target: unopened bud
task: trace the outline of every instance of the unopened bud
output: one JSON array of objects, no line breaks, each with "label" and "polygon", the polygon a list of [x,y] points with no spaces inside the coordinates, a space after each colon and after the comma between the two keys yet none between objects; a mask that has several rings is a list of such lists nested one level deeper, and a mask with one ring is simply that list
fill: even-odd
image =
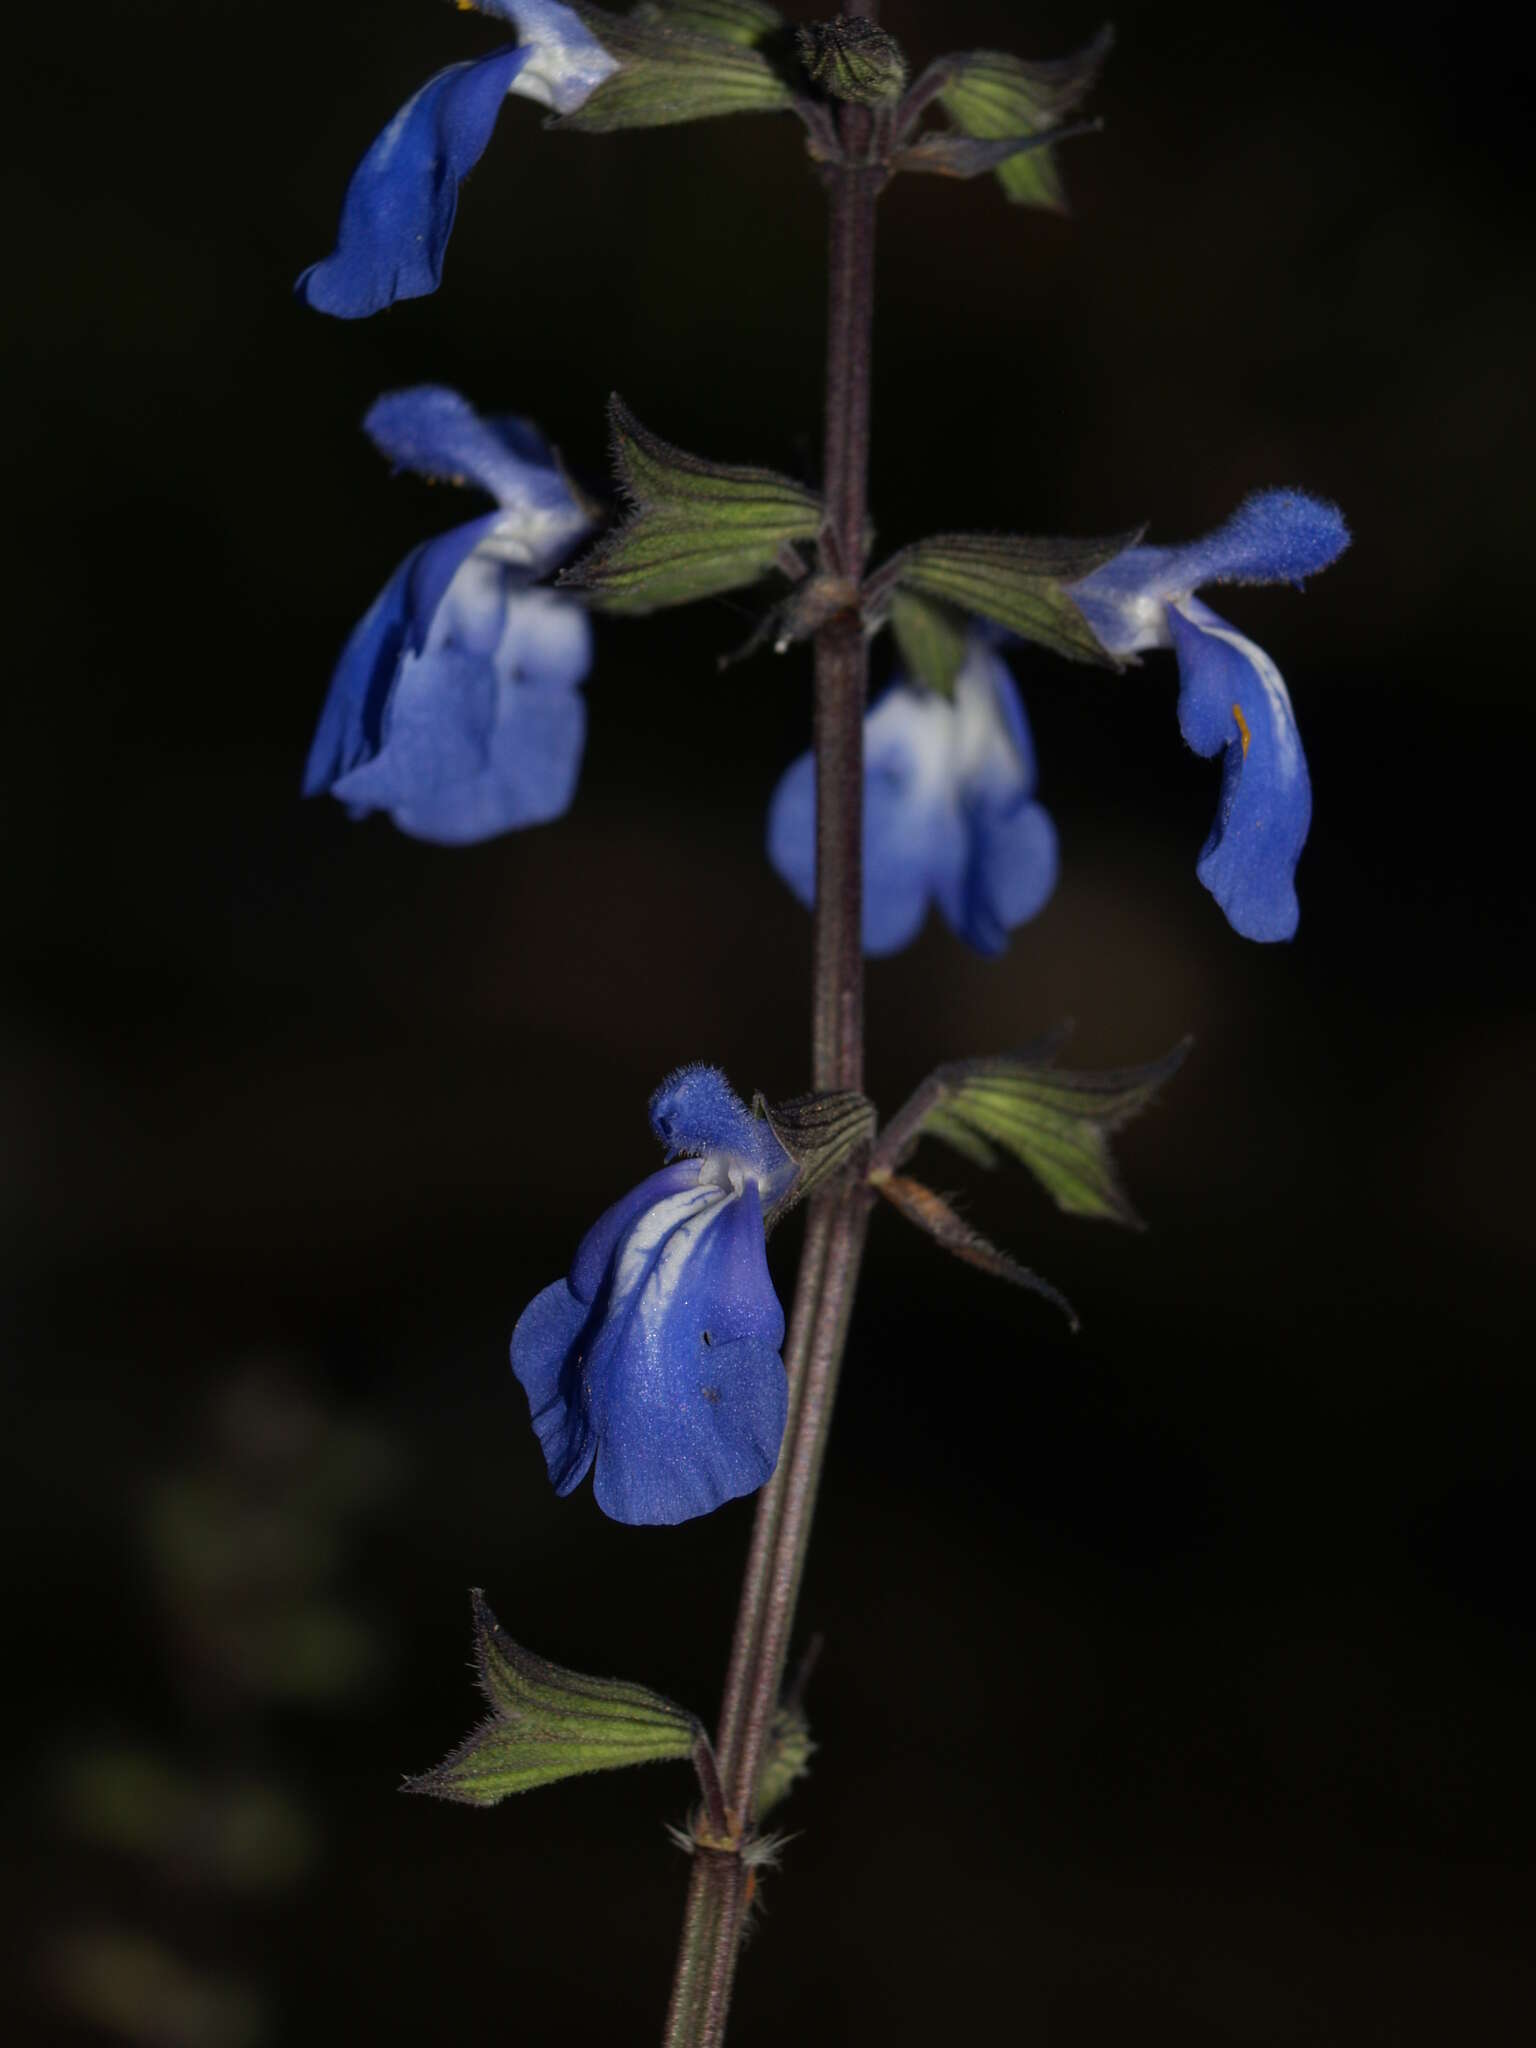
[{"label": "unopened bud", "polygon": [[907,64],[893,37],[862,17],[838,16],[833,22],[800,28],[797,32],[798,53],[809,77],[833,98],[873,108],[899,100],[907,81]]}]

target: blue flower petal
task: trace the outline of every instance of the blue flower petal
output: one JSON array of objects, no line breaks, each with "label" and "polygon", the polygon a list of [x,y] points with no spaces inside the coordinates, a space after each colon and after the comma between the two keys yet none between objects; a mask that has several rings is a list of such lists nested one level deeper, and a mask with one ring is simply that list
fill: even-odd
[{"label": "blue flower petal", "polygon": [[464,563],[497,522],[495,513],[456,528],[414,549],[397,568],[350,637],[335,669],[308,758],[303,783],[305,796],[328,791],[339,778],[374,757],[380,744],[386,707],[403,656],[423,645],[443,598]]},{"label": "blue flower petal", "polygon": [[509,577],[510,592],[501,647],[502,657],[512,663],[525,686],[565,692],[586,678],[592,663],[593,634],[590,614],[578,603],[558,592],[542,588],[522,589]]},{"label": "blue flower petal", "polygon": [[815,907],[815,764],[812,752],[799,756],[783,774],[770,799],[767,822],[767,852],[772,867],[807,909]]},{"label": "blue flower petal", "polygon": [[560,482],[546,438],[530,421],[485,421],[461,395],[447,386],[421,385],[381,395],[366,414],[363,427],[378,449],[400,469],[408,469],[431,480],[476,484],[504,503],[526,493],[529,469]]},{"label": "blue flower petal", "polygon": [[385,704],[378,748],[371,758],[334,781],[331,792],[358,811],[405,808],[414,800],[430,806],[437,796],[484,772],[489,760],[491,736],[496,711],[497,677],[487,658],[454,650],[438,650],[424,657],[403,657]]},{"label": "blue flower petal", "polygon": [[604,1216],[583,1241],[569,1279],[544,1290],[522,1314],[512,1339],[512,1368],[525,1390],[553,1484],[562,1496],[577,1485],[597,1456],[596,1497],[605,1514],[630,1523],[674,1523],[703,1513],[764,1483],[773,1471],[784,1426],[788,1391],[780,1356],[785,1321],[767,1270],[761,1207],[755,1182],[747,1181],[739,1192],[705,1179],[697,1162],[682,1162],[650,1177]]},{"label": "blue flower petal", "polygon": [[[878,957],[900,950],[917,936],[927,915],[935,871],[958,870],[964,856],[962,831],[933,763],[934,743],[944,748],[943,726],[952,716],[947,704],[899,681],[878,698],[865,720],[865,770],[862,844],[864,893],[861,938],[864,953]],[[769,802],[768,853],[774,869],[808,908],[815,906],[815,759],[807,752],[788,768]]]},{"label": "blue flower petal", "polygon": [[497,498],[504,515],[497,528],[499,551],[509,561],[516,551],[535,574],[544,574],[591,523],[572,493],[541,432],[529,421],[513,418],[483,420],[459,394],[445,387],[422,386],[384,395],[371,407],[363,425],[377,447],[396,465],[435,480],[475,484]]},{"label": "blue flower petal", "polygon": [[519,93],[563,115],[574,111],[617,66],[617,62],[584,26],[572,9],[553,0],[472,0],[479,11],[515,22],[520,40],[532,57],[516,88]]},{"label": "blue flower petal", "polygon": [[909,944],[921,929],[930,901],[961,873],[966,857],[965,829],[957,805],[954,707],[933,694],[898,680],[874,703],[865,724],[864,901],[862,941],[865,952],[875,957],[887,956]]},{"label": "blue flower petal", "polygon": [[557,1497],[565,1497],[584,1479],[596,1455],[598,1437],[583,1402],[568,1397],[566,1367],[590,1313],[588,1305],[577,1299],[564,1279],[544,1289],[525,1310],[514,1331],[511,1348],[513,1371],[528,1395],[532,1420]]},{"label": "blue flower petal", "polygon": [[[354,807],[388,810],[398,828],[419,839],[442,845],[469,844],[562,815],[573,798],[585,740],[585,700],[571,687],[528,678],[520,663],[519,625],[527,613],[537,620],[562,613],[582,639],[591,629],[579,609],[545,591],[521,591],[507,598],[505,629],[492,652],[448,643],[402,658],[386,707],[376,756],[335,781],[331,792]],[[541,632],[533,643],[538,651],[547,637]]]},{"label": "blue flower petal", "polygon": [[1165,596],[1187,596],[1210,582],[1266,583],[1281,582],[1299,584],[1308,576],[1326,569],[1349,546],[1350,534],[1338,507],[1294,489],[1277,489],[1252,494],[1224,524],[1199,541],[1172,552],[1164,574]]},{"label": "blue flower petal", "polygon": [[1263,942],[1292,938],[1300,916],[1292,879],[1311,819],[1310,783],[1288,693],[1271,658],[1196,600],[1169,608],[1169,622],[1180,670],[1179,720],[1186,741],[1201,755],[1223,754],[1222,788],[1214,826],[1197,864],[1197,873],[1239,934]]},{"label": "blue flower petal", "polygon": [[543,1290],[520,1316],[510,1345],[513,1371],[528,1395],[532,1419],[556,1493],[563,1497],[581,1483],[596,1456],[597,1434],[588,1409],[579,1341],[590,1318],[618,1244],[640,1217],[664,1199],[698,1185],[698,1165],[688,1162],[656,1172],[609,1209],[583,1238],[568,1276]]},{"label": "blue flower petal", "polygon": [[967,673],[989,682],[993,716],[1000,720],[1009,745],[1008,749],[997,747],[994,736],[988,733],[984,746],[973,750],[975,758],[968,763],[966,777],[970,789],[996,788],[1013,793],[1033,793],[1038,775],[1032,736],[1015,679],[1004,660],[975,637]]},{"label": "blue flower petal", "polygon": [[687,1160],[667,1166],[648,1177],[619,1202],[611,1206],[581,1241],[570,1270],[569,1283],[575,1297],[589,1307],[596,1301],[618,1242],[644,1211],[670,1196],[699,1184],[698,1162]]},{"label": "blue flower petal", "polygon": [[[958,935],[987,953],[1002,951],[1007,933],[1042,908],[1056,881],[1056,840],[1048,815],[1033,802],[1034,760],[1029,730],[1011,673],[982,635],[976,634],[951,702],[897,679],[865,718],[863,950],[872,957],[892,953],[914,940],[933,901]],[[769,857],[777,870],[803,902],[814,901],[815,831],[814,763],[807,754],[784,775],[769,808]]]},{"label": "blue flower petal", "polygon": [[399,300],[428,294],[437,288],[456,211],[458,186],[486,149],[503,99],[533,54],[530,48],[507,46],[481,59],[455,64],[432,78],[397,113],[360,162],[345,193],[335,252],[303,273],[295,288],[312,308],[342,318],[363,318]]},{"label": "blue flower petal", "polygon": [[575,692],[524,694],[483,659],[445,653],[404,663],[391,704],[385,745],[377,758],[338,780],[331,792],[359,813],[383,808],[400,831],[425,842],[448,846],[475,844],[513,829],[551,821],[567,810],[574,794],[585,737],[585,705]]},{"label": "blue flower petal", "polygon": [[767,1270],[761,1208],[756,1185],[749,1181],[738,1196],[704,1185],[654,1206],[633,1226],[616,1253],[608,1309],[585,1368],[598,1443],[594,1489],[599,1508],[616,1520],[667,1525],[691,1518],[760,1487],[773,1474],[785,1423],[788,1387],[780,1357],[785,1322]]},{"label": "blue flower petal", "polygon": [[1349,544],[1349,532],[1337,507],[1294,490],[1273,490],[1252,495],[1227,522],[1202,539],[1181,548],[1139,546],[1126,550],[1073,586],[1069,592],[1108,653],[1123,657],[1170,644],[1166,608],[1211,582],[1267,583],[1281,581],[1297,583],[1329,566]]},{"label": "blue flower petal", "polygon": [[526,572],[506,567],[494,553],[505,516],[494,512],[419,547],[401,564],[349,641],[332,681],[306,769],[305,794],[329,791],[361,812],[384,808],[403,831],[434,843],[465,844],[561,815],[572,799],[584,743],[586,707],[574,688],[591,666],[591,625],[581,607],[551,591],[528,588]]},{"label": "blue flower petal", "polygon": [[941,903],[954,930],[979,951],[994,956],[1005,951],[1011,931],[1039,914],[1053,893],[1059,873],[1058,841],[1054,824],[1042,805],[1026,797],[1004,808],[982,807],[971,819],[969,858],[957,904]]},{"label": "blue flower petal", "polygon": [[1032,738],[1014,678],[1003,660],[977,636],[957,685],[955,705],[958,793],[966,837],[960,868],[935,877],[935,895],[952,930],[978,950],[994,956],[1004,952],[1011,930],[1037,915],[1053,893],[1058,873],[1058,840],[1049,814],[1033,798],[1036,771]]},{"label": "blue flower petal", "polygon": [[1170,590],[1169,566],[1179,553],[1170,548],[1139,546],[1127,549],[1068,589],[1069,593],[1104,648],[1112,655],[1124,657],[1169,644],[1165,612],[1169,595],[1187,594]]},{"label": "blue flower petal", "polygon": [[682,1067],[667,1077],[652,1096],[649,1111],[652,1128],[672,1156],[718,1153],[743,1162],[772,1197],[793,1175],[794,1165],[774,1136],[769,1123],[749,1110],[719,1070],[700,1063]]}]

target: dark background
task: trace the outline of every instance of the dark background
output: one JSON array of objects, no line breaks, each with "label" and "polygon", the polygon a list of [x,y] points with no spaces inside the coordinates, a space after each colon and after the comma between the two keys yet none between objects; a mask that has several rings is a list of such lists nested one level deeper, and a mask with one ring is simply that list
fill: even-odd
[{"label": "dark background", "polygon": [[[685,1057],[780,1095],[805,1085],[808,923],[761,858],[763,805],[807,731],[808,661],[712,666],[754,623],[751,597],[600,632],[581,791],[561,823],[450,854],[296,796],[307,738],[338,646],[401,553],[479,504],[389,476],[356,427],[377,391],[430,379],[539,418],[578,468],[600,477],[608,389],[690,449],[809,471],[819,437],[823,210],[793,123],[744,120],[604,140],[553,135],[514,101],[464,200],[440,294],[351,325],[297,307],[291,279],[329,246],[346,175],[385,117],[438,66],[493,45],[497,27],[404,0],[193,6],[98,6],[24,64],[9,197],[12,502],[7,897],[11,1413],[3,1437],[14,1833],[5,1919],[26,1932],[11,1985],[30,2038],[221,2048],[331,2041],[654,2039],[685,1873],[661,1832],[690,1794],[677,1767],[546,1791],[488,1815],[395,1797],[472,1719],[465,1586],[481,1583],[513,1634],[576,1668],[622,1671],[714,1713],[750,1506],[673,1531],[628,1531],[551,1494],[504,1351],[511,1323],[605,1204],[656,1163],[644,1098]],[[1344,504],[1357,544],[1307,592],[1227,592],[1220,608],[1274,652],[1294,691],[1316,787],[1299,940],[1268,950],[1235,939],[1193,877],[1217,778],[1178,741],[1170,657],[1117,679],[1026,656],[1018,662],[1065,863],[1057,897],[999,964],[972,957],[940,926],[870,976],[871,1088],[888,1110],[937,1058],[1015,1046],[1072,1017],[1080,1065],[1144,1060],[1193,1031],[1188,1067],[1121,1149],[1148,1236],[1061,1219],[1030,1185],[944,1164],[980,1222],[1074,1297],[1083,1336],[877,1217],[803,1611],[827,1642],[810,1701],[820,1751],[742,1976],[735,2040],[1284,2043],[1527,2039],[1536,2009],[1532,1376],[1524,1313],[1531,1052],[1525,831],[1533,721],[1524,617],[1531,284],[1517,265],[1531,206],[1517,73],[1484,14],[1122,4],[1097,137],[1067,152],[1073,220],[1008,211],[990,185],[902,180],[882,203],[873,493],[883,546],[941,527],[1195,535],[1256,484],[1302,484]],[[889,4],[885,17],[916,61],[958,44],[1059,55],[1095,29],[1094,7]],[[772,1246],[787,1296],[797,1225]]]}]

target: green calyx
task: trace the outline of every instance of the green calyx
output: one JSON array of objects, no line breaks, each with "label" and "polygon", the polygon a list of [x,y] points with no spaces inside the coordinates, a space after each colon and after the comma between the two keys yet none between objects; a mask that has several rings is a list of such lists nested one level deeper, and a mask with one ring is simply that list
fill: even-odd
[{"label": "green calyx", "polygon": [[903,667],[908,677],[944,698],[951,698],[967,653],[967,632],[963,616],[944,604],[931,602],[899,588],[891,603],[889,621],[897,643]]},{"label": "green calyx", "polygon": [[892,594],[892,612],[903,596],[914,595],[992,620],[1025,639],[1073,659],[1118,667],[1101,645],[1066,589],[1138,540],[1137,533],[1101,540],[1081,541],[981,535],[939,535],[905,548],[877,573],[876,585]]},{"label": "green calyx", "polygon": [[785,1703],[778,1708],[771,1727],[758,1781],[757,1818],[759,1823],[786,1798],[794,1784],[808,1774],[810,1760],[816,1749],[804,1711],[798,1704]]},{"label": "green calyx", "polygon": [[779,565],[787,547],[817,538],[822,518],[820,499],[804,487],[765,469],[712,464],[674,447],[648,432],[615,394],[610,406],[615,470],[629,511],[584,557],[561,574],[560,586],[580,592],[595,609],[637,615],[750,585]]},{"label": "green calyx", "polygon": [[[1087,47],[1065,59],[1032,63],[1004,53],[991,51],[966,52],[943,61],[948,75],[937,97],[961,134],[986,143],[1035,139],[1058,127],[1093,87],[1114,39],[1107,26]],[[1038,148],[1026,153],[1013,153],[991,168],[1011,203],[1063,210],[1066,202],[1058,168],[1050,149]]]},{"label": "green calyx", "polygon": [[777,9],[761,0],[664,0],[660,6],[636,8],[635,14],[658,15],[665,24],[703,36],[746,47],[756,47],[784,28],[784,19]]},{"label": "green calyx", "polygon": [[1054,1286],[989,1241],[942,1196],[922,1182],[883,1167],[871,1175],[871,1186],[907,1219],[955,1257],[994,1277],[1041,1295],[1060,1310],[1075,1333],[1080,1322],[1069,1301]]},{"label": "green calyx", "polygon": [[878,1118],[872,1102],[854,1091],[811,1094],[771,1106],[760,1094],[754,1100],[754,1113],[765,1119],[781,1147],[795,1163],[798,1170],[793,1184],[768,1213],[767,1221],[772,1226],[787,1210],[837,1173],[844,1171],[874,1139]]},{"label": "green calyx", "polygon": [[1052,130],[1038,137],[1028,136],[985,141],[953,131],[927,131],[899,150],[894,159],[895,170],[968,179],[996,170],[1027,152],[1045,152],[1052,141],[1079,131]]},{"label": "green calyx", "polygon": [[933,1077],[933,1100],[919,1126],[919,1133],[938,1137],[981,1166],[994,1167],[1003,1152],[1025,1166],[1064,1213],[1108,1219],[1139,1228],[1141,1223],[1121,1186],[1109,1145],[1109,1136],[1150,1103],[1159,1087],[1177,1070],[1188,1050],[1187,1040],[1163,1059],[1141,1067],[1101,1073],[1072,1073],[1040,1061],[1001,1059],[966,1060],[939,1068]]},{"label": "green calyx", "polygon": [[593,1678],[562,1669],[524,1649],[504,1633],[479,1590],[472,1593],[477,1677],[493,1714],[435,1770],[407,1780],[403,1790],[488,1807],[511,1795],[576,1775],[648,1762],[690,1758],[703,1732],[696,1718],[656,1693],[624,1681]]},{"label": "green calyx", "polygon": [[575,0],[573,10],[619,65],[576,110],[552,125],[587,132],[670,125],[724,115],[781,111],[793,104],[793,89],[762,46],[781,33],[784,24],[776,9],[753,0],[678,0],[678,4],[640,5],[624,16]]},{"label": "green calyx", "polygon": [[1062,1072],[1043,1059],[977,1059],[938,1067],[886,1128],[875,1148],[868,1184],[909,1220],[955,1256],[993,1276],[1040,1293],[1060,1307],[1074,1330],[1079,1326],[1071,1306],[1055,1288],[986,1239],[940,1193],[899,1170],[923,1135],[938,1137],[978,1165],[993,1168],[1004,1152],[1024,1165],[1064,1212],[1141,1226],[1118,1179],[1108,1142],[1108,1135],[1144,1107],[1183,1061],[1188,1040],[1162,1060],[1140,1068],[1093,1074]]},{"label": "green calyx", "polygon": [[831,98],[871,108],[893,104],[900,98],[907,81],[907,64],[893,37],[862,17],[839,16],[831,22],[803,27],[796,31],[796,43],[801,62],[809,78]]}]

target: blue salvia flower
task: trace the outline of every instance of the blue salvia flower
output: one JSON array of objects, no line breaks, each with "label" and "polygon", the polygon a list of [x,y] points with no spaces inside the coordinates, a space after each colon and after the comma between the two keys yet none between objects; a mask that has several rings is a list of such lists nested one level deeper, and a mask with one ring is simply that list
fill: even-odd
[{"label": "blue salvia flower", "polygon": [[765,1484],[776,1464],[786,1416],[786,1380],[780,1356],[785,1321],[766,1263],[764,1213],[788,1188],[796,1170],[765,1122],[750,1115],[718,1070],[693,1065],[664,1081],[650,1104],[652,1125],[673,1160],[608,1210],[581,1241],[568,1276],[542,1291],[519,1318],[511,1343],[512,1368],[528,1395],[533,1421],[557,1495],[566,1496],[593,1470],[596,1503],[611,1518],[633,1524],[672,1524],[700,1515]]},{"label": "blue salvia flower", "polygon": [[1239,934],[1261,941],[1289,940],[1299,923],[1293,875],[1310,824],[1311,796],[1307,768],[1287,689],[1272,659],[1193,595],[1208,583],[1300,582],[1333,563],[1350,541],[1338,508],[1297,491],[1275,490],[1251,496],[1230,520],[1203,539],[1181,548],[1132,547],[1073,587],[1071,593],[1107,650],[1121,657],[1172,646],[1180,672],[1179,723],[1186,742],[1201,756],[1224,755],[1217,819],[1197,863],[1197,874]]},{"label": "blue salvia flower", "polygon": [[456,211],[459,184],[478,162],[489,142],[502,102],[508,95],[528,98],[563,115],[577,108],[618,65],[569,8],[549,0],[473,0],[478,10],[515,23],[520,40],[479,59],[456,63],[433,77],[396,114],[365,154],[347,188],[334,253],[304,272],[296,289],[318,311],[344,318],[366,317],[399,300],[426,295],[437,289]]},{"label": "blue salvia flower", "polygon": [[[872,956],[893,953],[914,940],[934,902],[956,934],[986,954],[1001,953],[1011,931],[1037,914],[1052,894],[1058,871],[1057,839],[1050,817],[1034,798],[1035,766],[1029,730],[1012,675],[986,636],[973,631],[951,701],[898,677],[874,704],[865,719],[863,949]],[[798,758],[780,781],[769,806],[768,852],[775,869],[808,907],[815,896],[815,772],[812,754]]]},{"label": "blue salvia flower", "polygon": [[560,815],[571,803],[585,739],[585,705],[577,688],[591,665],[591,622],[575,602],[535,584],[563,558],[590,525],[539,433],[524,421],[480,419],[457,393],[430,385],[385,396],[367,414],[365,431],[397,465],[427,476],[477,485],[495,498],[499,508],[418,546],[401,563],[347,642],[332,679],[307,763],[304,794],[332,793],[358,814],[381,809],[411,836],[444,844],[468,843]]}]

